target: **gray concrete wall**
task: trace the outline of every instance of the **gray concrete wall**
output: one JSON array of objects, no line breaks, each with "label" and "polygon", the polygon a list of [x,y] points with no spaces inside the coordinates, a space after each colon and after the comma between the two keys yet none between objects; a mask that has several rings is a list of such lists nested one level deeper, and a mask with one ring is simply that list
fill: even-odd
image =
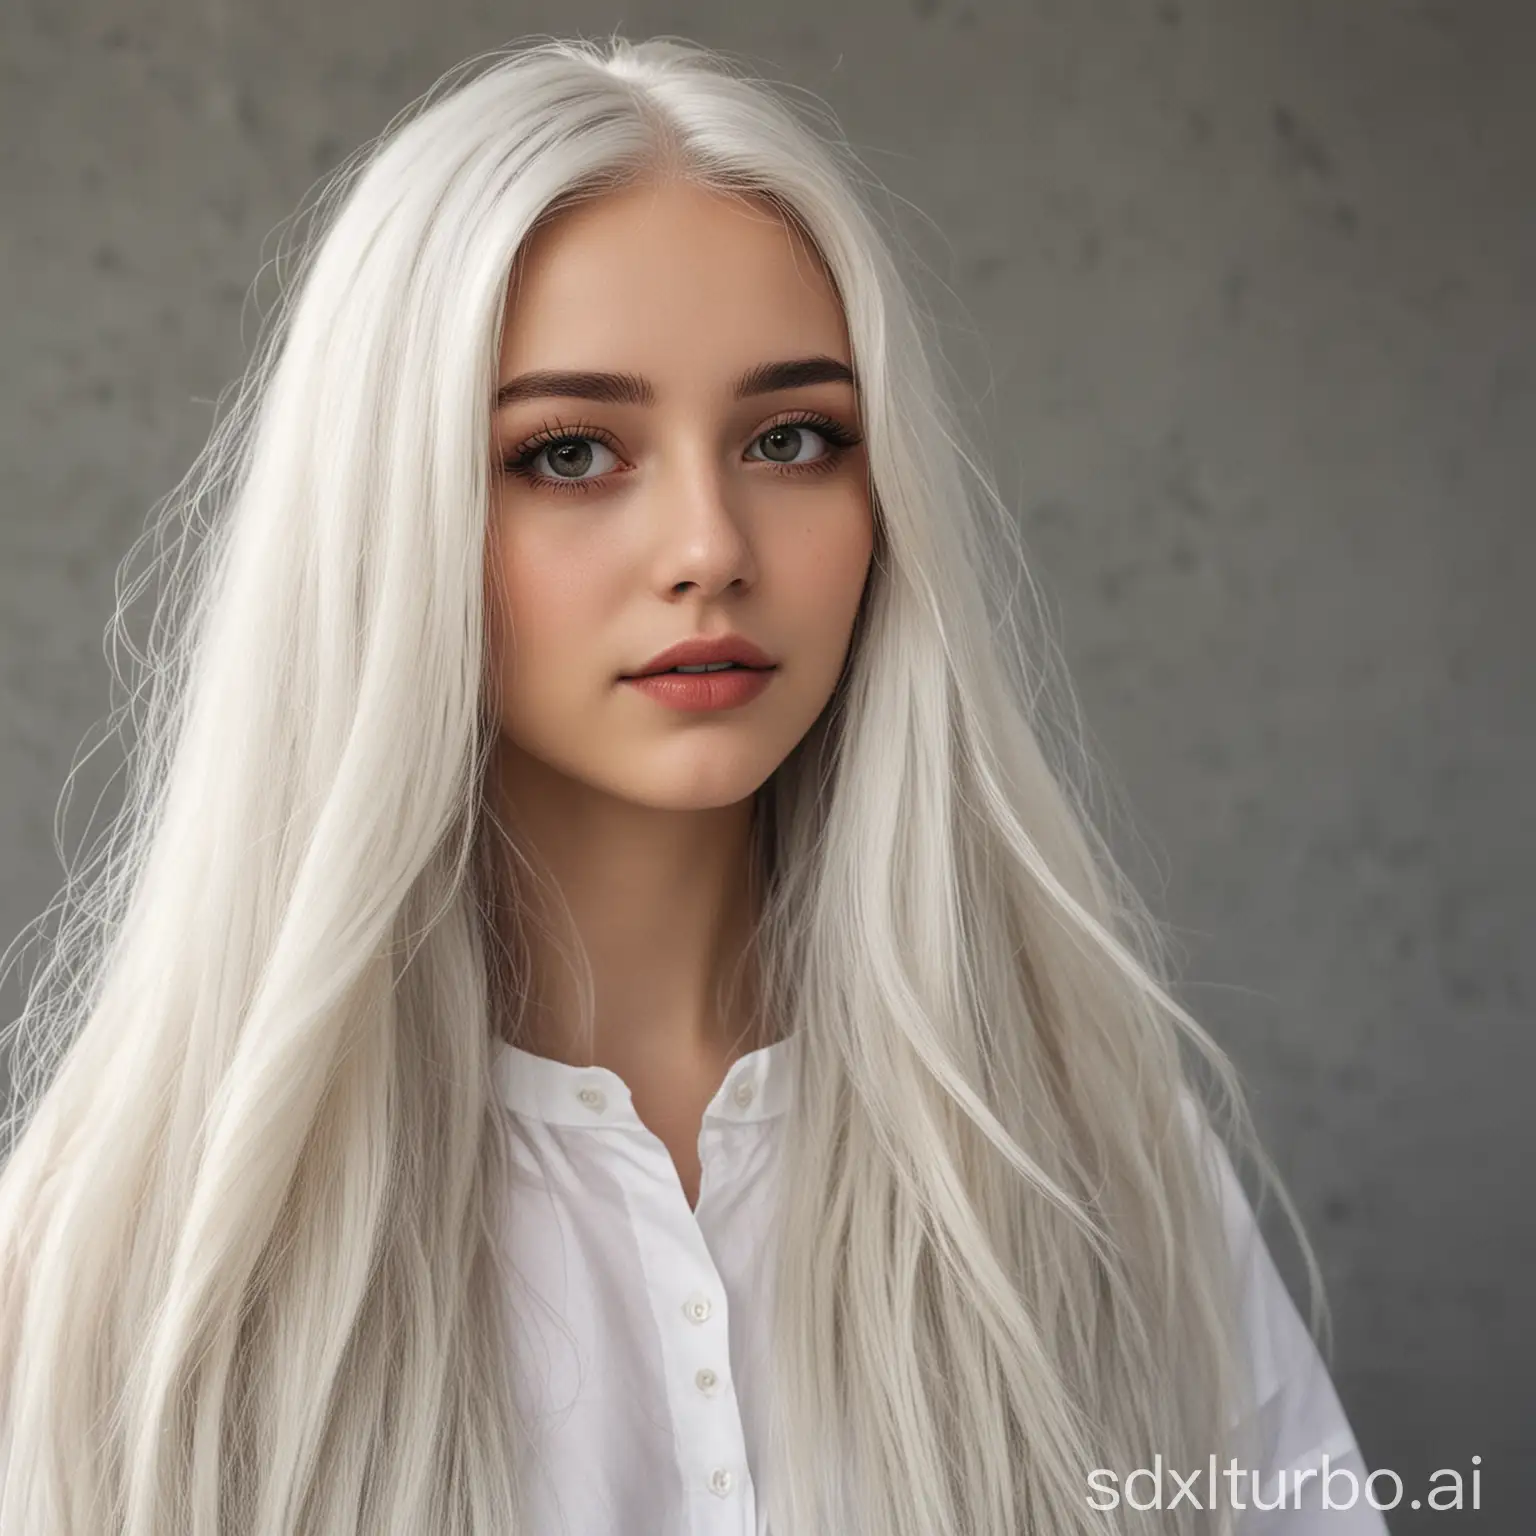
[{"label": "gray concrete wall", "polygon": [[[1184,940],[1185,999],[1247,1072],[1262,1126],[1312,1225],[1336,1308],[1336,1375],[1369,1460],[1414,1481],[1482,1456],[1484,1517],[1394,1514],[1392,1528],[1528,1532],[1536,1505],[1536,1340],[1527,1306],[1536,1240],[1527,1180],[1532,1164],[1536,715],[1532,701],[1536,351],[1536,95],[1529,87],[1536,12],[1514,0],[1202,0],[715,4],[548,4],[17,0],[0,12],[0,336],[0,942],[9,941],[54,893],[54,806],[73,753],[108,701],[101,641],[117,560],[204,439],[212,399],[242,363],[241,307],[266,235],[321,173],[457,59],[528,33],[671,32],[734,49],[829,101],[875,170],[932,223],[910,220],[951,345],[1050,595],[1095,745],[1132,813],[1113,829],[1117,847]],[[77,838],[96,780],[85,771],[66,833]]]}]

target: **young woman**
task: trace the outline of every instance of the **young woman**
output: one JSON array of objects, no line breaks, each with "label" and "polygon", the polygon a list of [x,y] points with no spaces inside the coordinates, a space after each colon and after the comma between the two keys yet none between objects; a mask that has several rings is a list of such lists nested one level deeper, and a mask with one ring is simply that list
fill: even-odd
[{"label": "young woman", "polygon": [[314,236],[228,416],[177,497],[125,808],[95,861],[67,887],[61,929],[24,1011],[15,1146],[0,1182],[0,1530],[33,1536],[487,1535],[1058,1536],[1110,1532],[1380,1533],[1364,1495],[1329,1512],[1362,1462],[1325,1369],[1265,1250],[1220,1134],[1257,1153],[1230,1063],[1168,993],[1157,927],[1117,872],[1079,802],[1045,641],[1021,622],[1018,542],[936,382],[935,352],[843,144],[721,58],[683,43],[537,43],[454,78],[327,187]]}]

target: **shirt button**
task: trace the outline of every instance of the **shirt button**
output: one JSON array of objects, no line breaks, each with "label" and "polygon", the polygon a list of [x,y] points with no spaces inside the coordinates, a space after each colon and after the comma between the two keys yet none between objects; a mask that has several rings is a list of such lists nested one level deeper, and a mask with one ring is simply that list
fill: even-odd
[{"label": "shirt button", "polygon": [[577,1093],[578,1099],[584,1104],[595,1111],[601,1113],[605,1107],[606,1099],[602,1091],[594,1087],[581,1088]]},{"label": "shirt button", "polygon": [[706,1394],[713,1393],[718,1383],[718,1376],[711,1368],[702,1368],[696,1373],[695,1382],[700,1391]]},{"label": "shirt button", "polygon": [[702,1323],[707,1320],[711,1312],[711,1304],[707,1296],[697,1295],[685,1301],[683,1308],[686,1316],[695,1323]]},{"label": "shirt button", "polygon": [[733,1475],[729,1469],[722,1467],[717,1467],[710,1475],[709,1484],[712,1491],[719,1495],[723,1496],[730,1492],[733,1482]]},{"label": "shirt button", "polygon": [[745,1108],[750,1105],[754,1097],[754,1086],[750,1080],[743,1080],[737,1084],[733,1092],[734,1100],[739,1107]]}]

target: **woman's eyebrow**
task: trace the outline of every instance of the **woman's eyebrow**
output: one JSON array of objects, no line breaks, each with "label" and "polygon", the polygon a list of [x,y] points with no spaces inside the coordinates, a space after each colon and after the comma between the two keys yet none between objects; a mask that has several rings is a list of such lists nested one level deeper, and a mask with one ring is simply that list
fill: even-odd
[{"label": "woman's eyebrow", "polygon": [[[500,385],[496,402],[497,410],[515,402],[544,397],[581,398],[607,403],[652,406],[657,398],[654,384],[637,374],[588,371],[541,370],[522,374]],[[846,364],[826,354],[755,365],[735,380],[733,395],[738,400],[787,389],[827,382],[855,383],[854,371]]]}]

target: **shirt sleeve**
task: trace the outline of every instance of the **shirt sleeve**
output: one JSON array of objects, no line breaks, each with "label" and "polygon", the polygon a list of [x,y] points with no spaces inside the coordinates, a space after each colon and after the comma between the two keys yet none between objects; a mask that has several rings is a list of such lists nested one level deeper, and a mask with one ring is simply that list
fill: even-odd
[{"label": "shirt sleeve", "polygon": [[1223,1216],[1241,1285],[1243,1329],[1250,1355],[1253,1389],[1254,1467],[1261,1479],[1256,1500],[1251,1470],[1239,1479],[1237,1498],[1247,1507],[1236,1516],[1235,1536],[1390,1536],[1383,1513],[1372,1505],[1365,1486],[1369,1472],[1324,1361],[1274,1262],[1226,1149],[1200,1116],[1203,1137],[1218,1165]]}]

